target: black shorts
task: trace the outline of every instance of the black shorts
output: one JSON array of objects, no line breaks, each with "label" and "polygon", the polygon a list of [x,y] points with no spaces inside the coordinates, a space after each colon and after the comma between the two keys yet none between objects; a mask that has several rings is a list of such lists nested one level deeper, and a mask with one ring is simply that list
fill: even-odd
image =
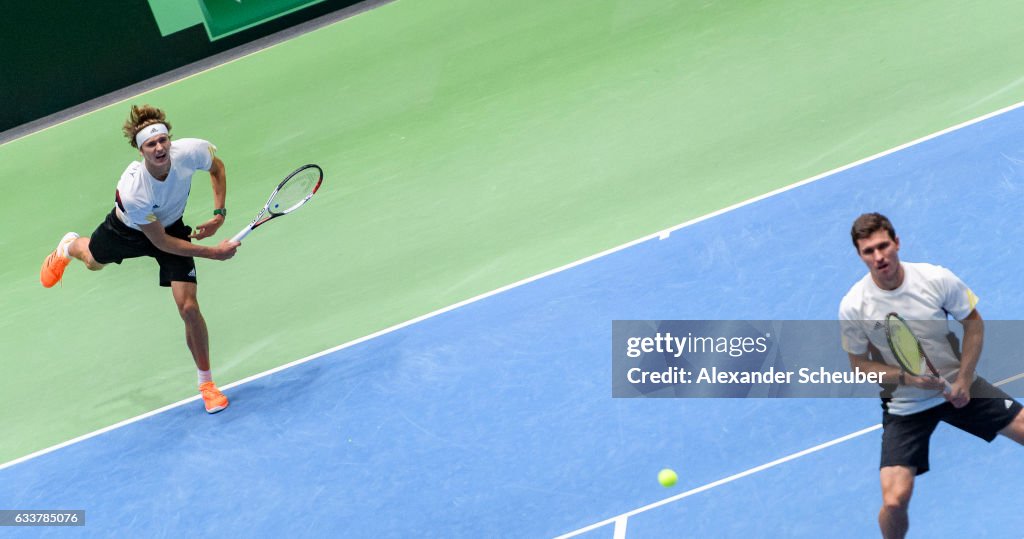
[{"label": "black shorts", "polygon": [[[115,263],[119,264],[125,259],[147,256],[155,258],[160,268],[159,280],[160,286],[168,287],[172,281],[197,283],[194,259],[165,252],[160,250],[152,244],[143,232],[128,227],[116,215],[116,210],[112,210],[103,223],[98,226],[90,238],[89,250],[96,261],[101,264]],[[180,219],[164,229],[167,234],[190,242],[191,228]]]},{"label": "black shorts", "polygon": [[900,465],[916,467],[916,475],[929,471],[929,444],[931,435],[941,420],[964,431],[990,442],[995,439],[999,431],[1008,426],[1024,407],[999,388],[978,376],[971,388],[972,398],[965,407],[958,409],[948,402],[924,411],[904,416],[891,414],[886,410],[883,414],[883,434],[880,467]]}]

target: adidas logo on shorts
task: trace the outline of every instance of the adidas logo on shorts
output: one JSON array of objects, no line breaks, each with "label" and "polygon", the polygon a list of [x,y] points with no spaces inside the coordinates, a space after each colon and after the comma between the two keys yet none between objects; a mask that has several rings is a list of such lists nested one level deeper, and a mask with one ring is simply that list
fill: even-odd
[{"label": "adidas logo on shorts", "polygon": [[192,278],[196,277],[196,271],[194,267],[188,274],[187,276]]}]

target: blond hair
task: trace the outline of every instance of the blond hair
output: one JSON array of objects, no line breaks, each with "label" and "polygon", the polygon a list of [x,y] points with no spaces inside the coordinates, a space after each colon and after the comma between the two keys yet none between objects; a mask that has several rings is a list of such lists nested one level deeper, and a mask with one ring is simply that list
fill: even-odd
[{"label": "blond hair", "polygon": [[128,138],[130,145],[134,148],[138,148],[136,140],[136,135],[144,128],[154,124],[161,123],[165,125],[170,132],[171,124],[166,121],[166,116],[163,110],[147,105],[139,106],[133,105],[128,119],[124,124],[122,130],[125,137]]}]

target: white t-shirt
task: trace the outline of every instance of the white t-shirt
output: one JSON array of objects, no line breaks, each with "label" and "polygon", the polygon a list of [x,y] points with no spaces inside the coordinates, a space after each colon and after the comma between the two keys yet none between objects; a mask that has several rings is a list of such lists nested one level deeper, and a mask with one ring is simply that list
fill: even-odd
[{"label": "white t-shirt", "polygon": [[118,182],[116,196],[117,216],[129,227],[140,231],[140,225],[159,221],[165,228],[182,218],[190,191],[192,176],[196,170],[209,170],[212,165],[216,147],[208,141],[191,138],[172,140],[170,152],[171,167],[168,176],[162,182],[152,176],[141,161],[136,161],[129,164]]},{"label": "white t-shirt", "polygon": [[[868,341],[880,351],[885,363],[899,367],[887,343],[884,322],[887,313],[895,312],[907,320],[932,363],[942,376],[951,381],[959,371],[960,364],[949,340],[948,315],[962,321],[974,310],[979,300],[969,288],[954,274],[946,268],[932,264],[903,262],[904,280],[899,288],[889,291],[879,288],[868,274],[855,284],[841,301],[839,312],[843,348],[848,353],[861,355],[868,353]],[[926,390],[910,386],[898,386],[888,407],[889,412],[898,415],[906,415],[928,409],[944,402],[941,391]]]}]

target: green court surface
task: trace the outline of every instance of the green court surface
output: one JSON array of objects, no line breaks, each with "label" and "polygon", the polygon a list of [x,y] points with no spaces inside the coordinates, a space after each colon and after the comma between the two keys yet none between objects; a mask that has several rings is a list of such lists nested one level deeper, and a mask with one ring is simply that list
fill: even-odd
[{"label": "green court surface", "polygon": [[[221,386],[892,147],[1024,99],[1024,81],[1016,61],[1024,55],[1018,27],[1024,4],[1011,1],[858,2],[676,2],[664,0],[532,0],[503,5],[462,0],[401,0],[136,98],[166,108],[176,137],[203,137],[217,143],[228,170],[230,216],[218,239],[235,234],[261,206],[274,183],[301,163],[316,162],[326,170],[325,185],[310,206],[254,233],[230,262],[199,261],[200,302],[210,327],[215,376]],[[129,103],[121,103],[0,147],[0,174],[14,201],[3,214],[0,326],[8,374],[0,379],[3,398],[0,464],[195,394],[195,373],[170,292],[157,286],[156,263],[139,259],[92,274],[76,262],[60,287],[45,291],[38,283],[38,266],[66,230],[89,234],[111,207],[116,179],[135,154],[119,133]],[[186,223],[202,222],[212,211],[208,178],[201,172],[195,178]]]}]

